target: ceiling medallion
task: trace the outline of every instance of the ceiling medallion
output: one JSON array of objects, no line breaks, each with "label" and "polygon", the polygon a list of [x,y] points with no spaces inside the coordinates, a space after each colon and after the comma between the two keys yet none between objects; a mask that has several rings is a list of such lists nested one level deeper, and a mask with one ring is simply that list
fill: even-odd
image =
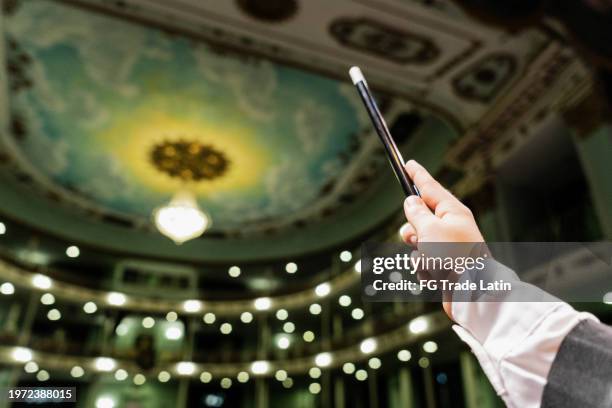
[{"label": "ceiling medallion", "polygon": [[[157,170],[179,180],[184,183],[209,181],[222,176],[228,170],[229,162],[223,153],[211,146],[199,142],[181,139],[174,141],[164,141],[153,146],[150,152],[150,160]],[[200,209],[194,195],[185,188],[176,193],[169,203],[154,210],[153,215],[156,227],[164,235],[170,238],[178,245],[202,235],[211,223],[210,217]]]},{"label": "ceiling medallion", "polygon": [[212,146],[195,141],[190,141],[182,139],[174,141],[164,141],[153,146],[150,152],[150,160],[157,170],[166,174],[173,178],[176,178],[186,182],[196,182],[210,180],[217,178],[225,174],[230,164],[228,160],[224,154]]}]

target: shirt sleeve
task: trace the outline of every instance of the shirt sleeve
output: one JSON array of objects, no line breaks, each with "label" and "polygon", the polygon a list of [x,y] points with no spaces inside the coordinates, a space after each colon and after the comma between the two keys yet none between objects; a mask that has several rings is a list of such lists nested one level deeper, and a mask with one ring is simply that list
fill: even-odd
[{"label": "shirt sleeve", "polygon": [[[586,319],[597,320],[592,314],[576,312],[572,307],[532,285],[516,280],[513,284],[513,291],[519,289],[524,299],[542,299],[538,302],[525,302],[507,301],[487,302],[483,301],[463,302],[453,301],[452,308],[453,318],[457,324],[452,327],[460,338],[469,345],[497,393],[510,408],[531,408],[540,407],[543,392],[550,369],[561,344],[566,335],[580,322]],[[508,268],[494,261],[488,268]],[[528,295],[526,291],[534,292]]]}]

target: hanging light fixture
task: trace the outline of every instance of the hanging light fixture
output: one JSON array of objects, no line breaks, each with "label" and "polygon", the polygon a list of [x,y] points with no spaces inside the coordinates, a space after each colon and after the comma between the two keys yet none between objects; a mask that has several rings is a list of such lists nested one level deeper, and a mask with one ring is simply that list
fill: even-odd
[{"label": "hanging light fixture", "polygon": [[149,154],[151,162],[159,171],[181,183],[182,187],[173,197],[169,203],[154,210],[153,215],[156,227],[164,235],[170,238],[178,245],[202,235],[211,224],[210,216],[198,206],[195,196],[187,187],[196,183],[210,181],[225,174],[229,166],[229,162],[223,153],[212,146],[201,143],[195,140],[178,139],[180,140],[166,140],[154,146]]},{"label": "hanging light fixture", "polygon": [[164,235],[171,239],[177,244],[181,244],[187,241],[198,237],[203,234],[210,224],[210,217],[199,208],[194,196],[188,191],[184,190],[177,192],[169,203],[156,209],[153,214],[157,229]]}]

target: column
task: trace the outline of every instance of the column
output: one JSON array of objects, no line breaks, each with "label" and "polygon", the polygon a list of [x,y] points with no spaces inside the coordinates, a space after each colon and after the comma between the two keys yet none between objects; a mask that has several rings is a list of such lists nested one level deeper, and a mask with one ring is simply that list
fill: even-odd
[{"label": "column", "polygon": [[433,375],[432,371],[431,364],[424,368],[423,370],[425,390],[425,394],[426,406],[429,408],[435,408],[436,406],[434,383]]},{"label": "column", "polygon": [[344,379],[340,375],[335,378],[334,387],[334,408],[345,408],[345,404],[344,383]]},{"label": "column", "polygon": [[404,408],[414,408],[414,400],[413,398],[414,394],[412,380],[412,376],[409,367],[402,367],[399,371],[398,385],[399,387],[399,398],[400,406]]}]

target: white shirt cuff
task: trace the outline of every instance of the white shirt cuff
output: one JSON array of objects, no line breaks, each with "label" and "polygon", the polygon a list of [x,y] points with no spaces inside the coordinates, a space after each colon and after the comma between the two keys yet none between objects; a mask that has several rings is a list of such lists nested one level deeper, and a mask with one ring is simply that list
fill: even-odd
[{"label": "white shirt cuff", "polygon": [[[556,299],[558,301],[539,302],[453,302],[452,307],[453,318],[460,326],[454,324],[453,328],[460,338],[469,345],[497,393],[509,407],[539,407],[547,377],[559,347],[567,334],[581,321],[585,319],[597,320],[592,314],[576,312],[571,306]],[[555,299],[538,288],[523,282],[513,282],[521,286],[521,290],[533,292],[533,296],[522,297],[526,299]]]}]

